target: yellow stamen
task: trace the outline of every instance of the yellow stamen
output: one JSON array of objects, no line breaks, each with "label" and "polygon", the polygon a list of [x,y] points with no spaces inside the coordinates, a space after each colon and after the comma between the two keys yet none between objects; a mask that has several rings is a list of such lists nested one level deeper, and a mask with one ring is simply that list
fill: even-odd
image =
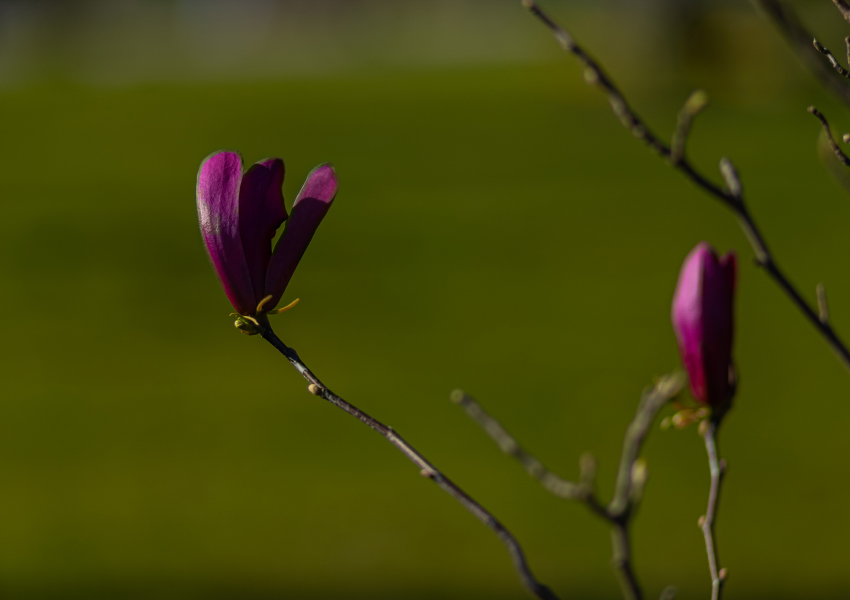
[{"label": "yellow stamen", "polygon": [[297,305],[300,299],[296,299],[288,305],[284,307],[271,311],[267,314],[277,314],[285,312],[289,310]]},{"label": "yellow stamen", "polygon": [[268,295],[261,300],[257,306],[257,307],[256,311],[258,314],[263,312],[263,306],[272,299],[272,295]]}]

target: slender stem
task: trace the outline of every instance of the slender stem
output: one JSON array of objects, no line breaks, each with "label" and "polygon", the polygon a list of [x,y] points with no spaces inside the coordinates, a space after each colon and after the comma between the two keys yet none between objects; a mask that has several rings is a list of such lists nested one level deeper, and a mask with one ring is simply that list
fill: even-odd
[{"label": "slender stem", "polygon": [[622,595],[625,600],[638,600],[642,599],[642,593],[632,566],[632,559],[629,524],[625,522],[614,522],[611,529],[612,547],[612,562],[620,584]]},{"label": "slender stem", "polygon": [[842,151],[833,137],[831,129],[825,116],[814,106],[810,106],[807,110],[811,114],[821,123],[822,129],[830,147],[838,160],[845,166],[850,167],[850,159]]},{"label": "slender stem", "polygon": [[715,526],[719,503],[721,487],[725,471],[725,464],[723,460],[718,458],[717,434],[722,418],[722,414],[703,422],[702,432],[707,452],[711,478],[711,482],[708,503],[706,513],[700,520],[700,525],[703,532],[712,582],[712,600],[720,600],[727,570],[720,568],[716,541]]},{"label": "slender stem", "polygon": [[[581,47],[577,44],[572,36],[538,7],[534,0],[521,0],[523,5],[549,28],[562,48],[577,58],[585,69],[585,81],[601,89],[607,95],[613,112],[625,127],[694,183],[733,211],[755,254],[757,262],[797,307],[826,341],[846,369],[850,372],[850,350],[828,323],[824,323],[819,319],[817,311],[802,295],[781,270],[745,203],[740,183],[730,162],[726,159],[721,160],[721,171],[726,180],[727,190],[721,187],[696,170],[684,155],[684,141],[677,141],[677,153],[673,155],[670,147],[660,141],[632,109],[620,91],[598,63]],[[774,0],[761,0],[761,4],[776,5]],[[850,90],[845,97],[850,104]],[[812,51],[818,53],[808,44]]]},{"label": "slender stem", "polygon": [[456,500],[497,535],[506,547],[524,585],[533,595],[542,600],[559,600],[553,591],[535,579],[522,549],[515,537],[488,511],[442,473],[419,452],[390,427],[377,420],[335,394],[316,377],[300,358],[294,349],[287,346],[278,338],[269,325],[266,319],[260,316],[260,335],[285,356],[297,371],[310,383],[309,390],[357,419],[383,436],[419,468],[422,475],[430,479]]},{"label": "slender stem", "polygon": [[627,428],[613,498],[606,507],[595,495],[595,460],[587,453],[580,459],[580,482],[572,482],[564,479],[545,468],[540,460],[523,448],[513,436],[473,398],[460,390],[452,392],[452,401],[458,404],[493,440],[503,452],[516,459],[531,476],[540,482],[547,491],[560,498],[584,502],[593,513],[610,523],[612,542],[612,563],[621,585],[623,597],[627,600],[640,600],[643,596],[632,563],[629,527],[641,498],[646,478],[646,465],[639,457],[643,442],[659,410],[682,390],[686,380],[682,372],[659,378],[655,386],[643,394],[634,419]]}]

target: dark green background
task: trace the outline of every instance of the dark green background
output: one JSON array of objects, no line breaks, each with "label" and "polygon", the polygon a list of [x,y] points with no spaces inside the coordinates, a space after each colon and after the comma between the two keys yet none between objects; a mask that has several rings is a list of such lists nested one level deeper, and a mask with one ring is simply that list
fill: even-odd
[{"label": "dark green background", "polygon": [[[329,159],[340,173],[341,190],[284,297],[300,306],[273,321],[277,331],[333,390],[395,428],[498,517],[521,539],[536,574],[565,598],[616,598],[607,531],[584,507],[550,498],[447,400],[458,385],[473,394],[553,470],[574,478],[579,454],[588,449],[600,458],[600,494],[609,497],[623,433],[645,384],[680,365],[668,314],[679,265],[701,239],[740,254],[736,355],[742,379],[737,403],[722,434],[722,451],[730,466],[717,530],[731,598],[845,598],[850,592],[847,507],[850,445],[850,378],[812,329],[758,268],[731,215],[642,147],[612,117],[602,96],[583,86],[579,69],[551,43],[543,60],[508,64],[363,69],[266,81],[98,86],[58,76],[0,90],[0,170],[3,186],[0,250],[3,380],[0,390],[0,596],[8,598],[526,598],[499,540],[376,435],[305,391],[305,382],[263,340],[239,334],[200,244],[192,195],[199,160],[218,148],[239,149],[248,162],[279,154],[287,163],[286,197],[290,202],[310,167]],[[602,14],[582,38],[619,74],[657,132],[669,136],[678,106],[693,85],[704,85],[716,101],[698,120],[691,142],[692,158],[713,177],[723,154],[737,163],[754,213],[783,266],[811,299],[817,282],[827,283],[835,327],[850,336],[850,281],[847,276],[850,203],[814,153],[818,127],[804,108],[814,101],[845,131],[847,112],[817,89],[768,26],[744,7],[709,13],[701,34],[729,53],[690,54],[662,77],[649,63],[634,64],[618,14]],[[655,428],[646,447],[651,479],[634,531],[636,567],[650,598],[674,583],[683,599],[707,597],[710,584],[698,522],[707,498],[708,470],[696,429],[663,432]],[[828,44],[841,46],[839,15],[827,12],[811,23],[835,33]],[[547,32],[516,7],[525,34],[547,39]],[[575,9],[558,4],[557,16],[569,23]]]}]

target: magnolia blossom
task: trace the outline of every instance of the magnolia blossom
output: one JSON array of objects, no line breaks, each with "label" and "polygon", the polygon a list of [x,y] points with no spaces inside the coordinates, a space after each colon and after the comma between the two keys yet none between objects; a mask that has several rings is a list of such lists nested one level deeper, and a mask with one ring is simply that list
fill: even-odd
[{"label": "magnolia blossom", "polygon": [[[282,194],[284,162],[276,157],[258,162],[243,173],[241,156],[237,152],[221,151],[211,155],[202,162],[198,175],[196,198],[200,230],[210,262],[229,300],[240,315],[247,316],[270,312],[277,305],[314,233],[333,201],[338,189],[338,180],[334,167],[326,162],[311,171],[293,204],[291,215],[287,215]],[[279,226],[288,219],[285,230],[272,253],[271,243]]]},{"label": "magnolia blossom", "polygon": [[731,401],[735,384],[734,369],[732,360],[733,326],[733,304],[736,281],[736,256],[731,252],[718,259],[714,250],[708,243],[702,242],[695,247],[684,261],[679,277],[672,308],[672,320],[682,360],[689,374],[692,392],[697,401],[713,406],[724,405]]}]

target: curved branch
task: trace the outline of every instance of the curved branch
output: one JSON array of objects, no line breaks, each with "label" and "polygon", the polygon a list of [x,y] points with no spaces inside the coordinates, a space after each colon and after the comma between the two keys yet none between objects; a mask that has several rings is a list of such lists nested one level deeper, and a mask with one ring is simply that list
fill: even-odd
[{"label": "curved branch", "polygon": [[559,600],[551,589],[536,580],[518,541],[494,516],[442,473],[420,453],[391,428],[365,413],[335,394],[316,377],[300,358],[295,350],[285,345],[274,333],[264,315],[257,318],[260,322],[260,335],[285,356],[297,371],[310,383],[308,390],[313,394],[319,396],[357,419],[383,436],[419,468],[421,475],[430,479],[451,496],[496,534],[506,547],[525,587],[540,600]]},{"label": "curved branch", "polygon": [[[675,161],[671,149],[657,138],[635,112],[631,109],[623,95],[597,62],[580,46],[568,32],[556,23],[531,0],[521,0],[522,4],[549,28],[562,48],[578,59],[585,69],[585,80],[590,84],[600,88],[607,96],[614,113],[625,127],[694,183],[733,211],[755,254],[757,262],[797,307],[826,341],[846,369],[850,372],[850,350],[829,324],[821,321],[816,310],[802,295],[781,270],[746,205],[740,181],[734,168],[727,158],[721,160],[720,169],[728,187],[725,189],[712,182],[694,168],[683,155]],[[782,6],[775,0],[760,0],[760,4]],[[850,87],[842,84],[846,94],[846,99],[850,104]],[[814,48],[807,42],[807,46],[814,52]]]},{"label": "curved branch", "polygon": [[547,470],[539,460],[520,446],[516,439],[493,417],[488,414],[475,399],[460,390],[452,392],[452,401],[460,405],[465,411],[493,440],[503,452],[516,459],[532,477],[538,480],[547,491],[561,498],[583,502],[596,514],[610,523],[612,540],[612,562],[621,584],[623,596],[627,600],[640,600],[643,596],[632,565],[629,526],[635,510],[640,501],[647,476],[646,465],[639,456],[643,441],[659,410],[681,392],[686,380],[683,373],[676,373],[659,379],[655,386],[643,394],[634,419],[627,428],[613,498],[606,507],[595,496],[595,460],[588,454],[583,455],[580,462],[580,481],[576,483],[564,479]]}]

